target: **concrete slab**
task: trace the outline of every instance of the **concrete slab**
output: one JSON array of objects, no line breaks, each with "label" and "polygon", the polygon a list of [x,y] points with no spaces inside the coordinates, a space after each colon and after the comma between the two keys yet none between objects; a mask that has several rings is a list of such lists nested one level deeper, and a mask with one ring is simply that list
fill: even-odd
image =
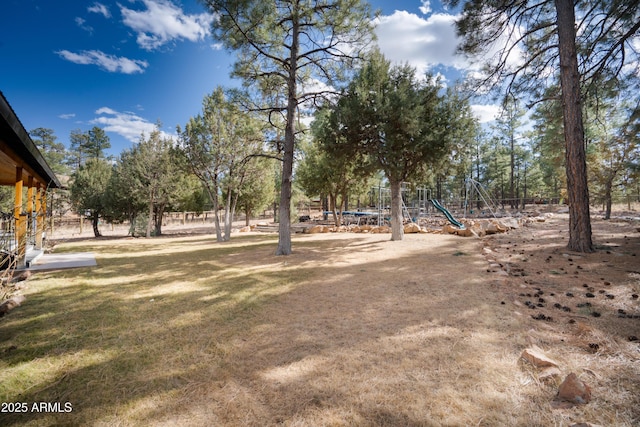
[{"label": "concrete slab", "polygon": [[74,268],[98,266],[93,252],[83,252],[81,253],[48,254],[44,254],[38,258],[35,262],[31,263],[28,269],[32,271],[45,270],[52,270]]}]

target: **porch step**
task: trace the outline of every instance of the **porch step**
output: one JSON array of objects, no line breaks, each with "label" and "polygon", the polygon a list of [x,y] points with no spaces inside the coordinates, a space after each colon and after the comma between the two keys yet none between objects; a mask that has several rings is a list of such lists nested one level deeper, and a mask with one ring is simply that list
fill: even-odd
[{"label": "porch step", "polygon": [[37,262],[43,255],[44,254],[44,250],[40,249],[28,249],[25,258],[26,268],[30,268],[31,267],[33,263]]}]

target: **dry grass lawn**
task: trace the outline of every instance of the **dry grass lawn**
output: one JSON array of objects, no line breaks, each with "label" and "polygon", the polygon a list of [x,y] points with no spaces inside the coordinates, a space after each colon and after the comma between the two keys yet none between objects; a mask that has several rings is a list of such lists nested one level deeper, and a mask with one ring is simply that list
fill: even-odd
[{"label": "dry grass lawn", "polygon": [[[548,338],[564,332],[551,323],[536,321],[510,296],[524,285],[490,271],[483,249],[487,241],[431,234],[407,235],[403,242],[391,242],[388,235],[346,234],[295,235],[293,256],[274,257],[276,235],[236,235],[230,243],[218,244],[209,236],[198,235],[143,239],[82,240],[58,245],[57,252],[94,251],[99,267],[36,274],[27,283],[27,302],[0,321],[0,402],[70,402],[72,413],[0,413],[0,426],[76,425],[89,426],[267,426],[564,426],[579,422],[624,426],[640,423],[638,344],[610,337],[607,353],[586,352],[572,343]],[[534,342],[560,361],[564,375],[574,371],[592,387],[594,398],[588,405],[560,411],[551,407],[558,383],[539,382],[536,371],[520,360],[521,351]],[[626,331],[638,331],[638,319]]]}]

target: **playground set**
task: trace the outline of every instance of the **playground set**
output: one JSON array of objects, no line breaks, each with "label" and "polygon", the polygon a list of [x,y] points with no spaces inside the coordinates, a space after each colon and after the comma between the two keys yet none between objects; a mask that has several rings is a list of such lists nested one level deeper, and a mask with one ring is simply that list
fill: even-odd
[{"label": "playground set", "polygon": [[[472,217],[477,218],[490,217],[497,218],[501,213],[498,205],[479,182],[469,178],[466,182],[465,199],[459,203],[457,208],[454,203],[446,204],[441,200],[432,197],[432,191],[427,188],[416,188],[407,183],[402,184],[402,206],[404,223],[415,223],[426,226],[439,226],[443,217],[452,225],[461,230],[465,230],[465,225],[459,218],[459,213],[464,218]],[[390,225],[390,205],[391,197],[389,188],[381,186],[376,186],[369,191],[370,204],[366,210],[342,211],[343,225],[375,225],[379,226]],[[327,218],[332,213],[325,211],[323,216]],[[476,205],[475,211],[471,205]]]}]

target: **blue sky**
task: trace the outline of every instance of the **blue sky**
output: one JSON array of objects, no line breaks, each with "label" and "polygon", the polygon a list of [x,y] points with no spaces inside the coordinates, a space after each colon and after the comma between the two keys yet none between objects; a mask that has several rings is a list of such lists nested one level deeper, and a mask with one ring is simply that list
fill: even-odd
[{"label": "blue sky", "polygon": [[[0,18],[0,88],[27,130],[42,127],[53,129],[59,141],[68,146],[70,132],[75,129],[85,131],[95,126],[105,129],[113,144],[110,153],[116,155],[136,142],[142,132],[149,133],[159,121],[163,131],[173,135],[177,124],[183,126],[190,117],[200,113],[202,98],[217,86],[233,86],[239,84],[228,77],[234,54],[219,48],[209,33],[211,17],[200,3],[194,0],[145,0],[95,1],[5,0]],[[456,44],[452,14],[441,7],[438,1],[412,0],[373,0],[371,5],[382,12],[377,28],[380,49],[393,61],[410,63],[422,71],[430,70],[441,73],[450,80],[454,79],[469,65],[453,54]],[[492,107],[475,106],[485,119],[495,112]]]}]

